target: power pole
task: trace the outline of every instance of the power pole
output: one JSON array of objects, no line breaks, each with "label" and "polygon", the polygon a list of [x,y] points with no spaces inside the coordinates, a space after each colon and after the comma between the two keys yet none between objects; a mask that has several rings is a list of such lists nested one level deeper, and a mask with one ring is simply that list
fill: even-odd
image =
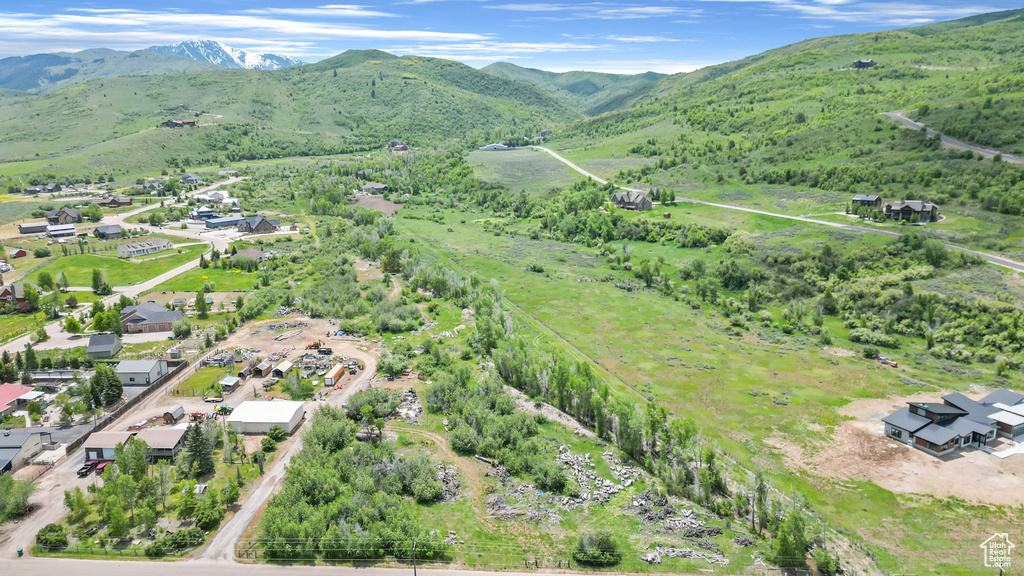
[{"label": "power pole", "polygon": [[416,552],[416,541],[417,540],[413,539],[412,546],[413,565],[414,571],[414,576],[417,576]]}]

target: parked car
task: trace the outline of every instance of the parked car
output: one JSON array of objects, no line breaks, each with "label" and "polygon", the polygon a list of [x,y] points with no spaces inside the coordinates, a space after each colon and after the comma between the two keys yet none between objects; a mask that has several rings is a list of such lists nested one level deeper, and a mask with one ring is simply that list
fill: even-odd
[{"label": "parked car", "polygon": [[99,461],[95,460],[91,460],[85,462],[83,466],[76,472],[79,477],[85,477],[95,469],[100,463]]}]

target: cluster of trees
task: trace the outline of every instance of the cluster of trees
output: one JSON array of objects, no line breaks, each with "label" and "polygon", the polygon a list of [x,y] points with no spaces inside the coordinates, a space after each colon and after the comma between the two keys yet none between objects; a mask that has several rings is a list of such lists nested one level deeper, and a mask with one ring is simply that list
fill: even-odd
[{"label": "cluster of trees", "polygon": [[34,484],[30,481],[15,480],[10,474],[0,475],[0,523],[16,518],[19,515],[27,508],[28,503],[28,499],[34,490]]},{"label": "cluster of trees", "polygon": [[[161,535],[145,549],[148,556],[163,556],[167,551],[197,545],[205,539],[205,532],[217,527],[226,512],[226,507],[238,499],[243,481],[238,470],[234,479],[227,479],[220,487],[211,487],[199,495],[196,491],[197,479],[203,477],[207,484],[215,466],[213,453],[222,431],[215,425],[206,424],[189,427],[185,445],[175,465],[162,461],[153,463],[150,456],[150,447],[144,442],[133,437],[116,448],[114,463],[105,469],[102,483],[89,485],[86,492],[93,494],[91,498],[78,487],[64,493],[64,503],[69,510],[68,525],[85,528],[85,522],[95,512],[105,527],[104,533],[89,539],[99,539],[104,547],[108,538],[115,540],[125,538],[133,534],[153,532],[160,517],[173,514],[179,519],[195,521],[195,528],[180,530],[171,535]],[[38,535],[39,544],[59,547],[67,544],[67,536],[62,527],[50,525]]]},{"label": "cluster of trees", "polygon": [[305,435],[303,448],[291,461],[283,490],[270,500],[260,526],[261,545],[269,558],[315,559],[352,559],[411,558],[414,554],[421,559],[439,559],[448,548],[439,535],[418,522],[407,497],[426,503],[439,499],[443,491],[434,468],[426,458],[399,455],[389,443],[353,443],[356,428],[341,409],[323,406],[314,413],[310,430]]}]

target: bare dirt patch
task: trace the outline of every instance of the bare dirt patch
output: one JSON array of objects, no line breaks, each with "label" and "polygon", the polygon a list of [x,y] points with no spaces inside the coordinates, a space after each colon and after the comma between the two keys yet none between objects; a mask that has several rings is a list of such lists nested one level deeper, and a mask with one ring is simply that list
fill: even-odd
[{"label": "bare dirt patch", "polygon": [[[923,393],[901,398],[855,400],[841,410],[841,414],[853,418],[837,427],[823,449],[814,453],[779,438],[771,438],[765,441],[780,451],[789,467],[805,469],[824,477],[855,480],[868,480],[885,489],[902,494],[926,494],[942,498],[953,496],[976,502],[998,505],[1024,505],[1024,493],[1019,489],[1024,473],[1024,456],[1013,456],[1002,459],[978,450],[966,450],[945,458],[937,458],[885,436],[881,418],[913,401],[933,402],[949,391]],[[997,451],[1008,446],[1004,441],[990,446]]]},{"label": "bare dirt patch", "polygon": [[853,351],[841,348],[831,347],[824,347],[823,349],[827,354],[832,355],[839,357],[852,357],[857,354]]},{"label": "bare dirt patch", "polygon": [[379,196],[358,196],[355,203],[356,205],[383,212],[388,215],[392,215],[400,209],[401,205],[389,201]]}]

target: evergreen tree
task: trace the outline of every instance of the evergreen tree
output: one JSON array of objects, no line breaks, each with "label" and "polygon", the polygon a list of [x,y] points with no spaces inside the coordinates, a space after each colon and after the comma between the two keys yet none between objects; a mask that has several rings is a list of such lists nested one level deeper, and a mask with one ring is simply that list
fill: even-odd
[{"label": "evergreen tree", "polygon": [[102,287],[103,282],[103,278],[102,273],[99,269],[92,269],[92,281],[91,286],[94,293],[99,293]]},{"label": "evergreen tree", "polygon": [[31,344],[27,344],[25,350],[24,363],[26,370],[35,370],[39,368],[39,364],[34,350]]},{"label": "evergreen tree", "polygon": [[199,290],[197,293],[195,306],[199,319],[208,319],[209,304],[207,304],[204,290]]},{"label": "evergreen tree", "polygon": [[204,475],[213,471],[215,466],[213,455],[213,442],[202,426],[192,426],[186,434],[185,445],[180,457],[179,465],[184,473],[192,478]]}]

